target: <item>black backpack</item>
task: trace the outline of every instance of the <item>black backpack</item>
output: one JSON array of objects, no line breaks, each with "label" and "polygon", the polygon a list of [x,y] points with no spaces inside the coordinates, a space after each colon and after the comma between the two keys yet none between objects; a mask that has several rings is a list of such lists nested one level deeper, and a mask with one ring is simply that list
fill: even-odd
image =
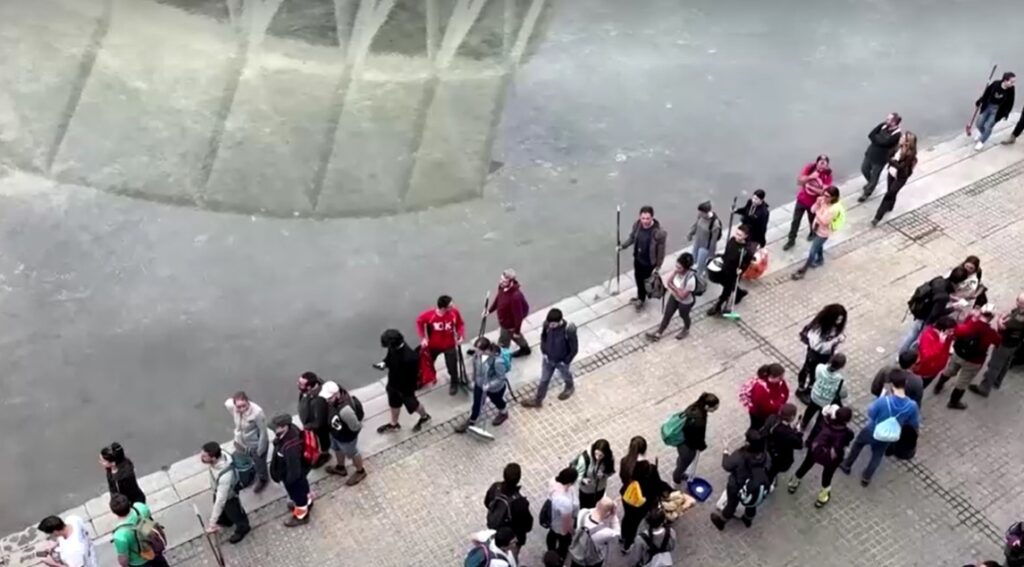
[{"label": "black backpack", "polygon": [[933,309],[935,300],[934,293],[937,282],[945,282],[944,278],[940,277],[936,277],[923,284],[916,288],[912,296],[907,303],[909,311],[915,319],[924,320],[928,318]]},{"label": "black backpack", "polygon": [[766,459],[761,462],[754,464],[747,464],[747,473],[744,479],[740,483],[738,493],[740,504],[746,507],[755,507],[759,505],[766,499],[771,487],[771,481],[768,474],[768,460]]},{"label": "black backpack", "polygon": [[503,493],[499,490],[495,490],[495,495],[487,509],[487,519],[486,524],[488,529],[496,530],[502,527],[510,527],[512,522],[512,515],[511,506],[516,497],[515,495],[509,496]]}]

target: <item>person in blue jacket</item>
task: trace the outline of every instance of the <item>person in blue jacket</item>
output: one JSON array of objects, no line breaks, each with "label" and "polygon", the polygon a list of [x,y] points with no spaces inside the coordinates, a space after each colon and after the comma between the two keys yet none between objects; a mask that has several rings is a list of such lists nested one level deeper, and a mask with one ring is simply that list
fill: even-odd
[{"label": "person in blue jacket", "polygon": [[846,474],[850,474],[853,466],[865,446],[870,446],[871,454],[870,461],[862,473],[861,484],[865,487],[869,485],[883,458],[888,447],[892,442],[877,439],[876,427],[891,417],[895,417],[901,428],[908,426],[918,430],[920,417],[918,404],[906,395],[906,377],[901,374],[895,374],[888,385],[889,390],[869,405],[867,411],[868,423],[858,434],[845,460],[840,464],[839,469]]}]

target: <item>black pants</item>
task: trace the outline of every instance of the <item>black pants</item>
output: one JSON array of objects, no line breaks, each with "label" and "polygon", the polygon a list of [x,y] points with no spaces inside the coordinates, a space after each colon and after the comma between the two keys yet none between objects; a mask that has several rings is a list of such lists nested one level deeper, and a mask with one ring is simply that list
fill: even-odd
[{"label": "black pants", "polygon": [[460,380],[457,351],[456,348],[442,350],[429,347],[428,350],[432,364],[439,355],[443,354],[445,359],[445,364],[451,380],[451,384],[455,385]]},{"label": "black pants", "polygon": [[236,533],[245,534],[250,531],[250,522],[245,510],[242,506],[239,498],[237,496],[228,499],[217,523],[224,527],[234,527]]},{"label": "black pants", "polygon": [[142,567],[169,567],[169,564],[164,556],[161,555],[145,563]]},{"label": "black pants", "polygon": [[878,163],[872,162],[866,155],[861,165],[861,172],[867,182],[863,190],[865,195],[871,195],[877,186],[881,174],[885,166],[885,162]]},{"label": "black pants", "polygon": [[731,277],[723,273],[722,280],[722,290],[719,297],[716,301],[714,309],[717,311],[722,311],[731,308],[730,302],[735,289],[739,295],[746,295],[745,290],[737,289],[738,281],[738,274]]},{"label": "black pants", "polygon": [[805,411],[801,420],[801,431],[806,431],[812,420],[819,415],[822,408],[812,401],[808,401]]},{"label": "black pants", "polygon": [[901,179],[892,176],[888,176],[887,185],[887,190],[874,216],[874,221],[881,221],[884,216],[893,210],[899,192],[905,185],[908,179]]},{"label": "black pants", "polygon": [[769,416],[749,413],[750,427],[751,429],[760,430],[764,426],[766,421]]},{"label": "black pants", "polygon": [[1014,128],[1011,134],[1015,137],[1020,137],[1024,132],[1024,114],[1023,112]]},{"label": "black pants", "polygon": [[634,272],[637,291],[637,298],[642,302],[646,300],[647,294],[645,283],[648,278],[653,274],[654,270],[653,266],[642,264],[634,259]]},{"label": "black pants", "polygon": [[[735,487],[730,484],[727,488],[726,496],[727,495],[726,504],[721,514],[723,518],[730,519],[734,517],[739,504],[738,487]],[[756,507],[744,507],[744,517],[752,520],[756,514]]]},{"label": "black pants", "polygon": [[695,303],[682,304],[669,292],[662,319],[657,331],[658,334],[663,333],[670,323],[673,316],[677,311],[684,324],[684,329],[689,330],[691,325],[691,318],[690,313]]},{"label": "black pants", "polygon": [[831,354],[823,354],[808,348],[805,357],[805,361],[798,374],[798,385],[800,389],[804,389],[805,385],[808,390],[812,387],[815,381],[815,374],[817,365],[828,362],[831,357]]},{"label": "black pants", "polygon": [[641,523],[645,518],[649,510],[648,506],[636,507],[632,506],[623,502],[622,506],[623,510],[623,516],[620,524],[621,532],[620,530],[622,545],[626,548],[631,548],[635,541],[638,530]]},{"label": "black pants", "polygon": [[684,444],[677,445],[677,456],[676,465],[672,477],[674,483],[682,485],[687,479],[686,472],[697,456],[698,452]]},{"label": "black pants", "polygon": [[[824,489],[830,487],[834,474],[842,459],[838,459],[827,465],[823,465],[823,469],[821,479],[821,485]],[[802,479],[816,463],[814,461],[810,450],[808,450],[803,461],[797,470],[795,474],[798,479]]]},{"label": "black pants", "polygon": [[595,508],[597,504],[605,495],[606,490],[599,490],[593,493],[589,493],[581,491],[579,493],[580,509],[590,509]]},{"label": "black pants", "polygon": [[798,202],[796,202],[794,206],[794,210],[788,237],[788,241],[795,242],[802,219],[807,216],[809,231],[813,230],[813,223],[814,215],[808,207],[805,207]]},{"label": "black pants", "polygon": [[563,560],[568,556],[568,552],[572,541],[572,533],[564,535],[559,535],[552,530],[548,530],[546,541],[547,549],[550,551],[556,551]]}]

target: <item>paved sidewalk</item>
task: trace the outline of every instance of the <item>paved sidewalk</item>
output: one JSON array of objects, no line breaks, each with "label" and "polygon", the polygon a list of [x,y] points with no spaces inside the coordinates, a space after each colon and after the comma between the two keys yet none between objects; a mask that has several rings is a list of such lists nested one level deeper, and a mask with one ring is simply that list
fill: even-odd
[{"label": "paved sidewalk", "polygon": [[[751,287],[752,294],[741,307],[742,322],[698,318],[689,340],[650,344],[638,337],[627,338],[580,361],[581,383],[574,398],[534,411],[517,407],[491,444],[451,433],[454,420],[375,455],[369,462],[370,477],[357,488],[343,488],[333,478],[318,483],[321,498],[310,527],[289,531],[280,526],[284,503],[276,503],[254,514],[261,525],[241,546],[224,546],[228,565],[297,566],[315,564],[397,566],[458,564],[469,534],[483,523],[482,494],[508,460],[523,465],[525,489],[537,513],[548,478],[597,437],[609,438],[619,458],[630,436],[644,434],[660,457],[663,475],[669,473],[674,451],[662,446],[656,431],[667,414],[688,404],[702,391],[716,392],[724,402],[709,424],[710,447],[700,469],[720,489],[725,478],[716,461],[722,448],[740,436],[747,422],[735,396],[739,385],[761,363],[781,359],[794,374],[803,355],[797,332],[824,303],[840,300],[850,310],[847,374],[856,409],[869,401],[868,384],[877,367],[890,361],[900,334],[906,298],[922,280],[944,272],[968,254],[980,255],[993,301],[1006,309],[1024,281],[1024,176],[1021,150],[1002,150],[1010,166],[872,230],[863,230],[876,202],[851,210],[847,238],[827,251],[826,265],[798,283],[789,279],[792,268],[777,270]],[[1000,396],[968,399],[969,411],[951,412],[929,392],[924,405],[924,427],[917,459],[908,465],[887,460],[869,490],[861,488],[853,477],[838,476],[831,505],[822,510],[813,509],[815,473],[796,496],[775,493],[749,531],[736,524],[720,535],[707,521],[707,504],[680,520],[681,548],[676,557],[682,565],[960,565],[972,559],[996,557],[1001,529],[1024,508],[1024,498],[1015,481],[1024,473],[1024,445],[1013,441],[1024,410],[1018,398],[1024,391],[1019,371],[1015,371]],[[198,540],[172,552],[179,565],[212,565],[212,558]],[[544,534],[538,527],[525,548],[523,564],[538,565]],[[521,396],[533,387],[520,386]]]}]

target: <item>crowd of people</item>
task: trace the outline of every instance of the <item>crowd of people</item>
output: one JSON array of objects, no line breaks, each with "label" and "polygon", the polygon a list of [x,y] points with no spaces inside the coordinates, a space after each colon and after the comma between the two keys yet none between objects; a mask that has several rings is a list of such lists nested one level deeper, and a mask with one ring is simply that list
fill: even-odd
[{"label": "crowd of people", "polygon": [[[868,487],[887,453],[903,459],[914,457],[925,390],[933,383],[936,396],[954,382],[946,407],[963,411],[965,391],[984,396],[999,388],[1024,338],[1024,292],[1010,312],[999,315],[988,300],[979,258],[970,255],[961,265],[920,285],[907,303],[911,319],[895,364],[879,370],[869,389],[877,398],[866,407],[866,424],[855,433],[843,352],[848,314],[843,304],[827,304],[798,334],[807,351],[793,393],[804,409],[791,402],[785,367],[777,361],[760,366],[737,394],[750,419],[742,446],[726,452],[720,464],[729,476],[711,523],[721,531],[737,516],[749,528],[757,512],[804,451],[796,471],[783,482],[792,494],[816,465],[822,469],[816,507],[830,503],[834,472],[851,473],[865,447],[870,460],[859,473],[861,484]],[[616,463],[610,442],[599,438],[554,476],[536,521],[547,530],[544,566],[600,567],[616,545],[632,566],[670,566],[679,539],[671,522],[697,502],[688,492],[700,454],[707,449],[706,424],[720,404],[717,394],[706,391],[662,428],[662,441],[678,451],[670,482],[663,480],[643,436],[632,437],[624,457]],[[240,390],[224,402],[235,424],[231,451],[212,441],[202,444],[199,459],[208,466],[213,509],[204,523],[209,534],[232,528],[229,543],[240,543],[252,528],[238,495],[245,489],[262,492],[271,481],[281,484],[289,499],[287,528],[308,524],[315,497],[307,479],[310,469],[321,468],[354,487],[368,475],[358,444],[365,417],[361,401],[338,384],[307,371],[298,377],[297,421],[287,412],[269,419],[263,409]],[[419,431],[432,420],[416,391],[435,380],[434,361],[443,356],[450,379],[449,393],[472,392],[469,418],[454,429],[459,434],[475,429],[487,399],[497,409],[490,425],[498,427],[508,419],[508,373],[515,359],[533,354],[522,328],[530,309],[514,269],[502,272],[494,299],[485,306],[482,317],[496,316],[500,334],[495,342],[480,334],[464,354],[465,320],[451,297],[444,295],[414,320],[419,344],[412,346],[398,329],[386,329],[379,339],[385,355],[374,367],[387,372],[388,422],[377,428],[379,435],[401,430],[401,409],[417,417],[412,431]],[[616,246],[616,254],[631,249],[636,286],[635,309],[643,311],[648,299],[664,299],[662,320],[646,337],[659,341],[677,313],[684,325],[674,338],[684,340],[692,330],[691,309],[712,282],[721,287],[707,314],[728,317],[749,293],[738,285],[765,246],[770,214],[765,191],[759,189],[742,205],[729,211],[729,230],[710,202],[701,203],[687,238],[693,247],[676,258],[674,271],[661,277],[669,236],[649,206],[643,206],[626,239]],[[110,511],[119,519],[112,536],[120,566],[165,567],[166,534],[152,515],[123,446],[115,442],[99,451],[110,494]],[[515,567],[534,522],[529,500],[521,493],[521,467],[510,462],[484,498],[486,529],[476,534],[465,565],[475,567]],[[828,155],[819,155],[799,171],[793,216],[784,249],[792,249],[806,216],[810,245],[805,263],[792,275],[795,280],[825,263],[825,242],[845,224],[846,212],[834,183]],[[890,212],[917,164],[917,137],[901,128],[901,115],[892,113],[871,130],[861,170],[866,182],[859,200],[866,202],[887,170],[887,188],[871,224],[876,225]],[[557,309],[550,309],[542,322],[540,345],[542,368],[535,396],[522,402],[522,407],[541,408],[556,373],[565,385],[556,398],[567,401],[575,392],[572,365],[579,349],[576,327]],[[48,566],[95,567],[97,558],[82,518],[48,516],[37,528],[53,538],[42,559]],[[1007,72],[978,99],[978,146],[985,144],[996,122],[1009,116],[1016,77]],[[1007,545],[1007,565],[1024,566]],[[1024,117],[1005,143],[1014,143],[1024,125]],[[606,493],[618,473],[618,499]]]}]

